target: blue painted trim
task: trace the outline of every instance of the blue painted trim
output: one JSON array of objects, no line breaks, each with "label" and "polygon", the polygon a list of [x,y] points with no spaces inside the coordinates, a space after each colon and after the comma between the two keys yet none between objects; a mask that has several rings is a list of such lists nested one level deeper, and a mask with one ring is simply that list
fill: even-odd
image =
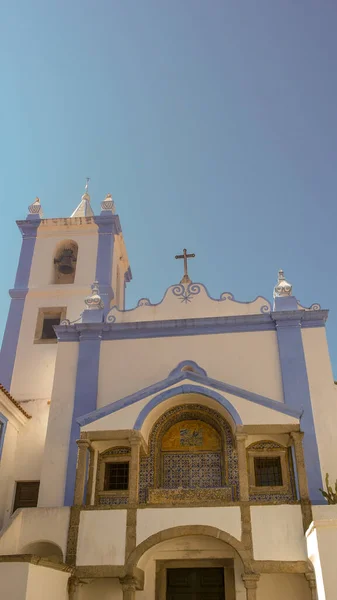
[{"label": "blue painted trim", "polygon": [[[133,404],[151,395],[156,394],[172,386],[185,380],[194,382],[200,386],[204,385],[212,389],[231,394],[245,399],[255,403],[299,419],[301,414],[296,410],[282,403],[248,391],[192,372],[186,371],[165,379],[124,398],[109,404],[88,414],[83,415],[76,420],[81,427]],[[179,394],[178,388],[174,388],[175,394]]]},{"label": "blue painted trim", "polygon": [[5,436],[8,420],[1,412],[0,414],[0,424],[2,425],[2,429],[0,435],[0,461],[1,459],[2,453],[4,444]]},{"label": "blue painted trim", "polygon": [[28,288],[29,279],[31,267],[35,246],[37,234],[37,230],[41,221],[37,220],[38,221],[17,221],[17,224],[22,234],[22,243],[16,276],[14,287],[23,289]]},{"label": "blue painted trim", "polygon": [[182,361],[169,373],[169,377],[177,375],[182,372],[185,367],[191,367],[191,369],[195,372],[200,375],[207,376],[207,372],[203,369],[195,362],[191,360],[186,360]]},{"label": "blue painted trim", "polygon": [[289,311],[298,310],[298,304],[297,299],[293,296],[286,296],[284,297],[275,297],[274,300],[274,305],[273,307],[274,311]]},{"label": "blue painted trim", "polygon": [[202,386],[194,385],[184,385],[166,390],[157,396],[151,399],[149,403],[142,409],[138,416],[134,425],[133,429],[140,430],[148,414],[157,406],[167,399],[180,394],[185,394],[194,393],[203,395],[213,399],[220,405],[225,408],[232,418],[236,425],[242,425],[242,421],[240,416],[236,410],[228,400],[213,390],[210,390]]},{"label": "blue painted trim", "polygon": [[[310,393],[301,329],[301,319],[299,315],[302,311],[296,311],[297,318],[288,318],[287,311],[274,315],[276,326],[284,396],[284,400],[287,405],[301,413],[301,429],[304,433],[303,444],[310,498],[313,504],[321,504],[322,500],[319,488],[323,488],[318,448]],[[321,311],[312,311],[317,313]]]},{"label": "blue painted trim", "polygon": [[12,299],[11,302],[2,344],[0,363],[0,382],[4,385],[6,389],[10,390],[16,355],[19,336],[26,297],[28,290],[28,286],[31,268],[35,247],[37,232],[41,219],[36,220],[16,221],[22,235],[22,243],[15,282],[15,288],[9,292]]},{"label": "blue painted trim", "polygon": [[132,274],[130,266],[129,266],[127,270],[124,274],[124,279],[126,284],[132,280]]},{"label": "blue painted trim", "polygon": [[112,287],[112,271],[114,244],[114,234],[116,231],[116,218],[111,212],[93,218],[98,227],[98,244],[95,279],[99,282],[100,291],[100,295],[104,303],[104,316],[108,313],[110,309],[111,300],[113,299],[114,295]]},{"label": "blue painted trim", "polygon": [[25,298],[19,299],[12,299],[10,305],[8,316],[1,349],[0,372],[0,381],[8,391],[10,388],[14,367],[20,330],[24,308]]},{"label": "blue painted trim", "polygon": [[[185,336],[244,332],[257,331],[276,331],[275,320],[279,320],[278,315],[286,316],[289,321],[301,319],[302,327],[324,327],[328,314],[328,310],[312,311],[298,311],[294,313],[290,312],[234,316],[226,317],[206,317],[195,319],[183,319],[156,321],[123,323],[106,323],[102,325],[87,324],[86,327],[98,327],[102,334],[103,341],[125,339],[132,339]],[[72,341],[77,340],[81,326],[76,324],[69,326],[59,326],[55,328],[58,336],[63,341]]]},{"label": "blue painted trim", "polygon": [[80,430],[77,419],[85,411],[93,411],[97,404],[98,378],[100,350],[100,344],[101,340],[99,335],[88,335],[84,332],[80,339],[75,391],[73,411],[68,453],[68,458],[64,502],[65,507],[73,504],[76,473],[77,453],[77,446],[76,441],[80,436]]}]

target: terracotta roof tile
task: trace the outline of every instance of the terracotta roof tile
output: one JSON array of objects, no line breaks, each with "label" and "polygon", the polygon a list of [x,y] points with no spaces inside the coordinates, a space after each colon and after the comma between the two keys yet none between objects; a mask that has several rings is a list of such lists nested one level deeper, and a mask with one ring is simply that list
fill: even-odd
[{"label": "terracotta roof tile", "polygon": [[7,397],[20,411],[23,414],[29,419],[31,418],[31,414],[30,416],[12,396],[2,384],[0,384],[0,391],[2,391]]}]

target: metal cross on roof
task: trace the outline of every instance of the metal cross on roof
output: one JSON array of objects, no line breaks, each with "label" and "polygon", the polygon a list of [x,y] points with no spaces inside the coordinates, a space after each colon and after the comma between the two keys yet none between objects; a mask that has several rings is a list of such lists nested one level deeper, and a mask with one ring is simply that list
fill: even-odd
[{"label": "metal cross on roof", "polygon": [[175,258],[178,259],[184,259],[184,275],[180,282],[181,284],[186,283],[188,284],[192,282],[188,275],[188,262],[187,262],[189,258],[194,258],[195,254],[194,253],[188,254],[186,249],[183,249],[183,254],[181,255],[176,255]]}]

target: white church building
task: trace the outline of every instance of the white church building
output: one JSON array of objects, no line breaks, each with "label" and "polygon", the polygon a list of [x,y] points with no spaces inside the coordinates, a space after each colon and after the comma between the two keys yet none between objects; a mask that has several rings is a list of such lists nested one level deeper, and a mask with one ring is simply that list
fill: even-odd
[{"label": "white church building", "polygon": [[27,218],[17,222],[23,241],[2,347],[0,376],[0,598],[8,600],[337,600],[337,504],[328,504],[319,488],[326,490],[325,476],[328,472],[333,489],[337,476],[337,391],[332,374],[325,329],[328,312],[317,304],[303,308],[280,270],[271,303],[263,297],[241,301],[228,292],[212,299],[204,285],[189,280],[186,250],[181,257],[182,281],[167,288],[159,305],[143,297],[132,310],[125,310],[125,287],[132,277],[120,222],[110,195],[102,202],[100,216],[94,216],[87,188],[78,207],[69,218],[44,219],[39,199],[30,206]]}]

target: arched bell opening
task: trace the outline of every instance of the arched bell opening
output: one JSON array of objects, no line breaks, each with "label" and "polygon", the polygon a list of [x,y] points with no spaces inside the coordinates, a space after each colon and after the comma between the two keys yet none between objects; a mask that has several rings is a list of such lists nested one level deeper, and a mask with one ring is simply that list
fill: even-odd
[{"label": "arched bell opening", "polygon": [[63,240],[57,247],[54,256],[53,267],[54,265],[54,272],[53,283],[60,284],[69,284],[74,283],[78,253],[78,246],[76,242],[72,240]]}]

